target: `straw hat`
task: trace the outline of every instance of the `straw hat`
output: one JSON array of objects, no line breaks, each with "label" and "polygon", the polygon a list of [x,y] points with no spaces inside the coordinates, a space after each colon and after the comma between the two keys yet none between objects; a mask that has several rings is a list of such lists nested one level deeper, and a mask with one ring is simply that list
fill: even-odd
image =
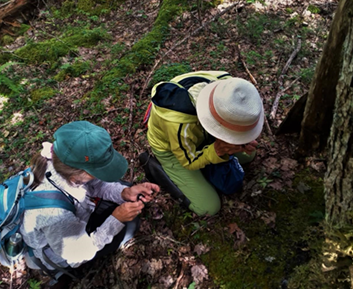
[{"label": "straw hat", "polygon": [[198,97],[196,107],[198,117],[205,130],[216,138],[220,139],[231,144],[243,144],[248,143],[256,139],[261,133],[264,121],[264,111],[262,102],[259,93],[253,84],[241,78],[228,78],[230,79],[216,81],[205,86],[201,91]]}]

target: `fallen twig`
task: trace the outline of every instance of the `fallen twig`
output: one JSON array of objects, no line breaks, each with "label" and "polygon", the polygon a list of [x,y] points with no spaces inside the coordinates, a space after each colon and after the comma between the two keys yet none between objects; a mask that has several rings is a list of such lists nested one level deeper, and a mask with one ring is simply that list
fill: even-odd
[{"label": "fallen twig", "polygon": [[188,266],[187,263],[183,262],[182,263],[181,270],[176,282],[175,287],[174,285],[173,289],[177,289],[179,288],[179,284],[184,275],[185,270],[189,267]]},{"label": "fallen twig", "polygon": [[257,85],[257,81],[256,80],[251,73],[247,67],[247,66],[241,55],[240,48],[240,47],[237,43],[237,47],[238,57],[239,59],[242,63],[252,82],[255,86]]},{"label": "fallen twig", "polygon": [[[279,85],[279,89],[283,87],[283,79],[292,61],[295,57],[299,51],[301,47],[301,39],[298,39],[298,41],[297,45],[295,49],[292,53],[285,66],[284,67],[278,80]],[[280,97],[281,97],[283,93],[283,89],[279,92],[278,92],[275,98],[270,115],[270,119],[273,120],[275,117],[279,103]]]},{"label": "fallen twig", "polygon": [[[228,7],[221,12],[214,16],[213,18],[206,22],[201,26],[196,29],[188,35],[181,40],[176,43],[166,52],[156,61],[149,74],[146,79],[145,83],[141,91],[140,96],[142,96],[148,85],[151,79],[151,77],[154,72],[164,58],[165,57],[172,51],[177,47],[188,39],[192,36],[196,35],[198,32],[202,30],[207,26],[229,11],[233,8],[239,5],[240,2],[237,2]],[[238,8],[238,9],[242,7],[242,6]]]},{"label": "fallen twig", "polygon": [[[129,100],[129,108],[130,110],[129,115],[129,119],[128,134],[130,138],[130,144],[129,149],[131,154],[133,153],[134,139],[131,135],[131,131],[133,119],[133,96],[134,94],[132,90],[130,91]],[[130,168],[130,183],[132,183],[134,178],[134,162],[131,161]]]},{"label": "fallen twig", "polygon": [[[257,89],[259,91],[260,91],[258,87],[257,86],[257,82],[256,80],[247,67],[247,66],[245,62],[241,56],[241,52],[240,47],[239,45],[236,45],[238,56],[239,59],[242,63],[244,67],[249,76],[251,81]],[[274,137],[271,129],[266,116],[264,116],[264,121],[265,127],[268,133],[270,140],[273,141],[274,139]]]}]

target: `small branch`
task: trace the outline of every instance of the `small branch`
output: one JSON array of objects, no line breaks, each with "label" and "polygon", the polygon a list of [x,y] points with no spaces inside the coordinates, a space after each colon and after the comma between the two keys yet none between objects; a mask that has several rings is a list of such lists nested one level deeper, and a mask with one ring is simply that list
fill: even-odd
[{"label": "small branch", "polygon": [[[247,67],[247,66],[244,60],[242,59],[240,47],[239,45],[236,45],[238,56],[239,59],[242,63],[245,69],[249,76],[251,81],[257,89],[259,91],[260,91],[258,87],[257,86],[257,82],[256,80]],[[266,116],[264,116],[264,123],[269,136],[271,141],[275,140],[271,129]]]},{"label": "small branch", "polygon": [[[278,80],[279,85],[279,89],[283,87],[283,79],[291,63],[299,51],[301,47],[301,39],[298,39],[297,47],[295,49],[292,53],[285,66],[284,67]],[[275,119],[276,114],[278,107],[280,98],[282,95],[284,90],[280,90],[282,91],[278,92],[275,98],[270,115],[270,119],[273,120]]]},{"label": "small branch", "polygon": [[238,57],[239,59],[242,63],[252,82],[255,86],[257,85],[257,81],[256,80],[250,72],[249,69],[248,69],[246,64],[241,55],[240,48],[240,47],[237,43],[236,48],[237,46]]},{"label": "small branch", "polygon": [[[228,7],[221,12],[216,15],[210,20],[199,27],[192,32],[181,40],[176,43],[166,52],[160,57],[158,61],[156,61],[152,69],[147,77],[144,85],[141,91],[140,96],[142,96],[148,85],[151,79],[151,77],[154,72],[164,58],[172,51],[181,44],[187,40],[191,37],[195,35],[200,31],[204,29],[207,26],[212,23],[220,17],[225,14],[233,8],[237,6],[240,2],[237,2]],[[242,7],[242,6],[238,8],[238,9]]]},{"label": "small branch", "polygon": [[174,285],[173,289],[177,289],[179,288],[179,284],[181,280],[184,275],[184,273],[187,268],[187,263],[186,263],[182,261],[181,270],[176,282],[175,287]]},{"label": "small branch", "polygon": [[[130,138],[130,151],[131,155],[133,153],[134,139],[131,135],[131,131],[133,119],[133,96],[134,94],[132,90],[130,92],[129,103],[129,107],[130,111],[129,115],[129,119],[128,134]],[[134,162],[131,162],[130,169],[130,183],[132,183],[134,178]],[[131,159],[133,159],[132,157]]]},{"label": "small branch", "polygon": [[301,77],[300,76],[298,77],[293,81],[285,88],[283,90],[282,89],[280,93],[282,94],[286,91],[293,86],[294,83],[298,81]]}]

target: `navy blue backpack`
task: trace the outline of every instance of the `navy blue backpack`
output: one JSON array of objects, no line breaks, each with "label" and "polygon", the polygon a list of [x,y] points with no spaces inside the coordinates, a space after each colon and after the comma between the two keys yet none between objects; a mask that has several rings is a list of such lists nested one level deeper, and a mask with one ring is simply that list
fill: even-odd
[{"label": "navy blue backpack", "polygon": [[241,191],[243,182],[244,175],[244,171],[242,167],[239,163],[237,158],[231,155],[229,161],[217,164],[210,164],[201,170],[205,178],[216,188],[218,192],[227,195],[236,193]]}]

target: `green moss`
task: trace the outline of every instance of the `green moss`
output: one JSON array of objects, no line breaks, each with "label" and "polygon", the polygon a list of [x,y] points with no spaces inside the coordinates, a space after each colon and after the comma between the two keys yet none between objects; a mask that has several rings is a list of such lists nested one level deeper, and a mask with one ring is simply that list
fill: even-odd
[{"label": "green moss", "polygon": [[54,80],[59,81],[59,82],[65,80],[66,77],[77,77],[83,74],[89,70],[91,66],[90,62],[86,61],[88,62],[77,62],[71,65],[69,64],[65,65],[61,67],[62,69],[55,77],[54,75]]},{"label": "green moss", "polygon": [[106,31],[100,28],[97,28],[92,30],[86,30],[76,31],[76,33],[62,38],[61,40],[55,39],[51,39],[43,42],[37,43],[29,43],[25,46],[15,51],[14,54],[22,59],[27,63],[34,63],[38,64],[41,63],[46,62],[51,64],[55,62],[61,57],[67,55],[71,51],[75,51],[79,47],[91,47],[97,44],[101,40],[106,39],[110,39],[110,37]]},{"label": "green moss", "polygon": [[13,57],[13,54],[11,53],[1,53],[0,56],[0,65],[2,65],[12,60],[14,60],[15,62],[16,58],[17,57]]},{"label": "green moss", "polygon": [[67,0],[62,3],[62,5],[60,11],[57,10],[55,11],[58,16],[67,17],[73,13],[75,9],[76,5],[75,5],[74,1]]},{"label": "green moss", "polygon": [[60,10],[53,11],[54,15],[59,18],[63,18],[71,16],[73,14],[82,14],[86,15],[97,16],[108,13],[112,10],[116,9],[120,3],[125,2],[122,0],[80,0],[76,1],[72,0],[67,0],[62,3]]},{"label": "green moss", "polygon": [[17,29],[15,33],[17,35],[15,36],[20,36],[24,34],[31,28],[31,26],[26,24],[21,24],[19,28]]},{"label": "green moss", "polygon": [[192,70],[191,66],[187,63],[171,63],[169,64],[163,65],[154,73],[152,82],[155,84],[162,81],[167,81],[179,75],[186,73],[193,71]]},{"label": "green moss", "polygon": [[4,35],[1,39],[1,44],[4,45],[8,45],[14,42],[15,39],[11,36],[7,35]]},{"label": "green moss", "polygon": [[310,4],[308,7],[308,11],[309,11],[314,14],[319,14],[321,11],[319,7],[315,6]]},{"label": "green moss", "polygon": [[37,89],[31,91],[30,96],[31,94],[31,100],[35,103],[40,102],[38,101],[48,99],[50,98],[56,94],[56,91],[50,87],[45,87]]},{"label": "green moss", "polygon": [[95,6],[95,2],[97,1],[89,0],[78,0],[77,4],[77,8],[80,10],[81,10],[85,12],[91,12]]},{"label": "green moss", "polygon": [[[293,273],[294,284],[300,284],[300,272],[305,271],[305,266],[310,269],[302,276],[308,280],[307,275],[315,270],[311,262],[319,255],[323,240],[323,231],[319,224],[322,220],[324,215],[324,204],[323,181],[306,171],[297,174],[293,183],[293,187],[299,190],[285,191],[268,191],[263,193],[267,201],[263,205],[257,204],[256,212],[259,217],[245,222],[237,217],[229,220],[218,219],[216,224],[210,225],[195,224],[195,220],[189,218],[185,213],[181,216],[174,212],[168,212],[165,216],[177,239],[181,241],[187,239],[194,244],[203,243],[212,249],[200,257],[202,261],[208,269],[210,275],[218,288],[228,289],[239,288],[257,288],[266,289],[279,288],[290,280]],[[248,241],[239,247],[234,246],[237,239],[234,234],[230,234],[227,226],[232,223],[236,223],[246,236]],[[276,216],[274,226],[266,225],[260,216],[266,216],[265,212],[275,212]],[[313,287],[292,287],[296,288],[315,288]],[[301,190],[305,186],[305,191]]]}]

